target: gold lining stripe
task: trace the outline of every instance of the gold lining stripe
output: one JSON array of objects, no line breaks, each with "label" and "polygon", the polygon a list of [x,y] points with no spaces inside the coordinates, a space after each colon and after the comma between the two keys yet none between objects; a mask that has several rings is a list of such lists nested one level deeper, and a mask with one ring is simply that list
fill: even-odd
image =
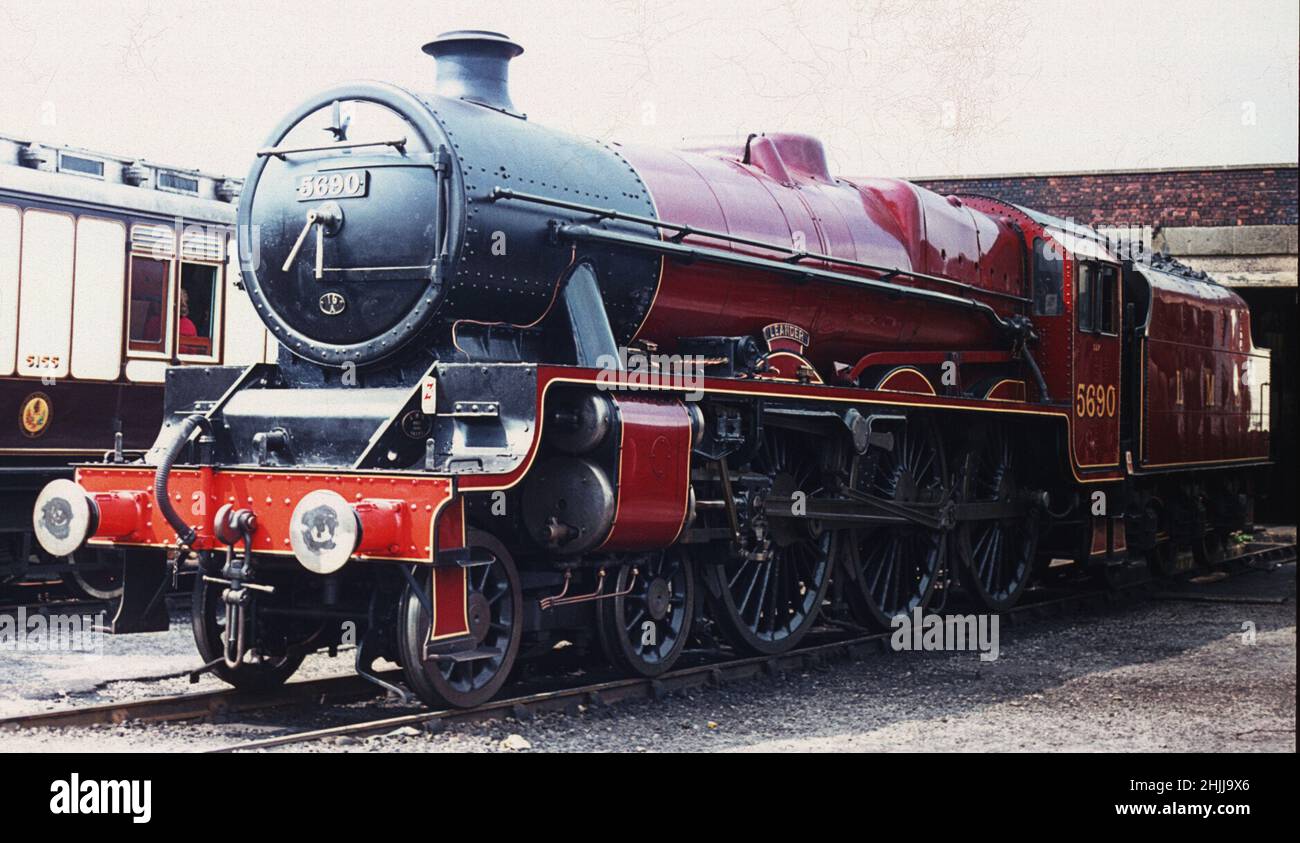
[{"label": "gold lining stripe", "polygon": [[874,389],[880,391],[900,392],[914,394],[924,394],[912,390],[890,389],[887,385],[894,377],[910,373],[920,377],[929,391],[929,395],[937,397],[937,393],[928,378],[916,368],[909,366],[901,366],[890,371]]}]

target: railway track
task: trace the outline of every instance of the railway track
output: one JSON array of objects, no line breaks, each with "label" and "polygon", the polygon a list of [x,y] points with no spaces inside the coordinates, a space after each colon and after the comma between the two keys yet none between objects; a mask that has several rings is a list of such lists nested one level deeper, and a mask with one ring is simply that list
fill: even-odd
[{"label": "railway track", "polygon": [[[290,683],[268,692],[243,692],[229,688],[214,691],[146,698],[123,702],[75,707],[15,716],[0,719],[0,730],[23,728],[69,728],[119,724],[127,721],[146,722],[164,722],[208,719],[215,716],[305,704],[322,704],[351,702],[379,696],[382,690],[358,676],[346,675]],[[384,676],[389,679],[399,678],[401,673],[394,671]]]},{"label": "railway track", "polygon": [[[470,708],[412,712],[234,743],[211,751],[222,753],[262,750],[347,736],[360,738],[411,726],[435,733],[449,724],[487,721],[509,716],[524,720],[542,712],[573,711],[582,705],[599,708],[632,699],[658,699],[684,690],[711,687],[843,661],[860,659],[870,653],[888,651],[891,632],[869,633],[852,629],[845,632],[820,631],[813,642],[779,655],[732,658],[713,658],[652,678],[622,678],[549,687]],[[60,728],[118,724],[127,721],[159,723],[211,719],[215,717],[302,705],[340,704],[378,698],[384,691],[354,674],[289,683],[275,690],[256,694],[229,689],[64,709],[0,719],[0,729]],[[1143,578],[1118,588],[1073,590],[1065,593],[1043,592],[1002,614],[1008,625],[1061,613],[1075,607],[1106,606],[1145,595],[1157,599],[1201,598],[1191,594],[1157,591],[1158,580]],[[1223,565],[1229,576],[1297,561],[1295,543],[1253,543]],[[398,670],[381,676],[391,681],[401,678]],[[961,612],[963,607],[955,606],[950,611]]]}]

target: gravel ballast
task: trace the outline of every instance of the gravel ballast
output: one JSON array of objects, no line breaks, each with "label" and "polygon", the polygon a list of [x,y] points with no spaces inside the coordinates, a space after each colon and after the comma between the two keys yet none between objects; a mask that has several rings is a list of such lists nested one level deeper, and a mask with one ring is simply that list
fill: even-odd
[{"label": "gravel ballast", "polygon": [[[695,751],[1295,751],[1295,564],[1196,587],[1197,593],[1237,602],[1140,599],[1115,607],[1001,626],[1000,658],[985,663],[974,653],[881,653],[820,668],[675,695],[658,702],[627,702],[604,708],[471,725],[450,724],[434,733],[410,727],[385,735],[287,747],[285,751],[440,752]],[[182,679],[110,682],[115,669],[121,679],[193,667],[187,626],[169,633],[109,640],[103,663],[84,677],[54,653],[32,661],[17,653],[0,653],[0,714],[196,690],[216,681],[208,677],[197,689]],[[224,723],[138,724],[82,729],[20,731],[0,735],[0,748],[10,751],[179,751],[209,749],[282,732],[404,711],[390,703],[372,702],[321,710],[269,712]],[[306,665],[307,677],[348,671],[350,659],[315,658]]]}]

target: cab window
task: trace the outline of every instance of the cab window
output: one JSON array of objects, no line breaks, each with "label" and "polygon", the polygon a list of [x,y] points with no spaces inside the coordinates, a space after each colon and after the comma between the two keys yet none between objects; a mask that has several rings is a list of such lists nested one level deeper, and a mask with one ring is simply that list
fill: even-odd
[{"label": "cab window", "polygon": [[1096,274],[1094,265],[1090,263],[1080,262],[1078,267],[1076,308],[1078,313],[1078,324],[1080,332],[1090,332],[1094,331],[1095,279]]},{"label": "cab window", "polygon": [[1111,265],[1101,265],[1099,274],[1097,295],[1098,299],[1097,329],[1104,333],[1113,334],[1118,333],[1117,315],[1118,311],[1118,271],[1116,267]]},{"label": "cab window", "polygon": [[1076,292],[1076,308],[1078,315],[1078,327],[1080,332],[1091,333],[1117,334],[1118,304],[1118,270],[1115,266],[1089,261],[1080,261],[1077,265]]},{"label": "cab window", "polygon": [[1062,300],[1064,268],[1064,259],[1057,246],[1041,238],[1035,238],[1034,245],[1033,295],[1035,316],[1060,316],[1063,312],[1064,304]]}]

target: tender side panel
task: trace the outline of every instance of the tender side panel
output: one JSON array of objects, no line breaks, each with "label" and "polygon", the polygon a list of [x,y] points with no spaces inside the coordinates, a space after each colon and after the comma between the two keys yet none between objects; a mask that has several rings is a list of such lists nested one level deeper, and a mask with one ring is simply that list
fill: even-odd
[{"label": "tender side panel", "polygon": [[1270,352],[1253,347],[1250,334],[1250,314],[1244,303],[1231,290],[1215,285],[1151,273],[1152,304],[1142,356],[1143,379],[1141,466],[1152,468],[1214,463],[1268,460],[1270,449]]}]

